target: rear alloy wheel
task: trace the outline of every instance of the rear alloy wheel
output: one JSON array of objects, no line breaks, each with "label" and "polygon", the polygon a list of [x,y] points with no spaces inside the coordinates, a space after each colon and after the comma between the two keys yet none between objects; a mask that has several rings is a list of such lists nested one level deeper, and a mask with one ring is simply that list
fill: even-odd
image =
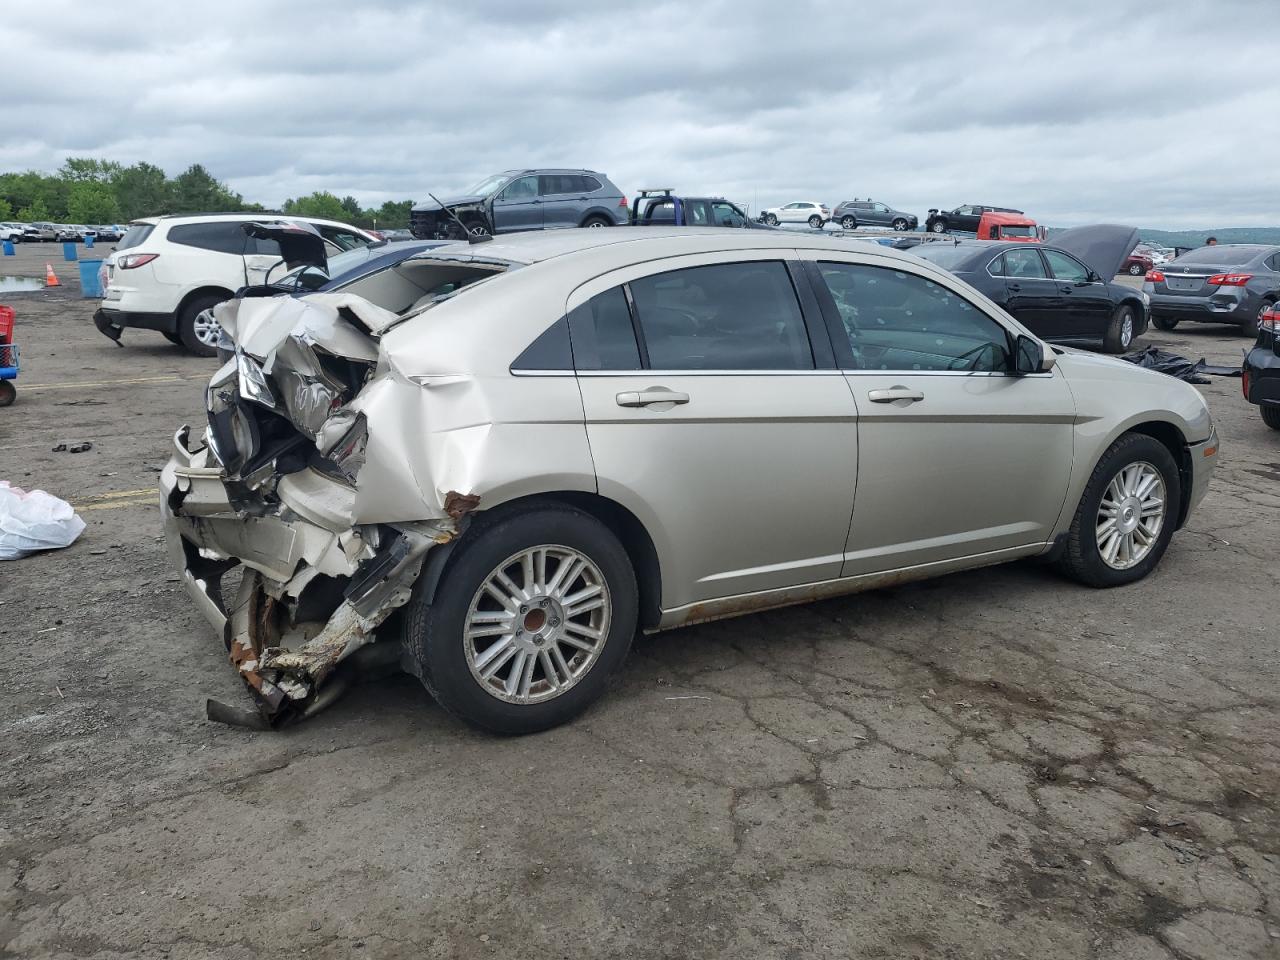
[{"label": "rear alloy wheel", "polygon": [[808,217],[808,225],[814,229],[820,229],[823,225],[823,220],[820,215],[815,214]]},{"label": "rear alloy wheel", "polygon": [[177,335],[182,345],[190,352],[198,356],[211,357],[216,356],[219,326],[212,314],[213,307],[227,299],[224,295],[205,295],[190,301],[184,309],[178,320]]},{"label": "rear alloy wheel", "polygon": [[1152,324],[1158,329],[1165,331],[1172,331],[1177,326],[1179,321],[1176,319],[1165,317],[1158,315],[1152,315]]},{"label": "rear alloy wheel", "polygon": [[478,515],[453,557],[429,605],[419,583],[407,611],[404,640],[425,686],[444,708],[467,723],[503,735],[527,734],[559,725],[578,715],[603,693],[611,673],[624,661],[637,625],[638,596],[634,573],[627,554],[613,533],[591,515],[567,506],[550,504],[492,520]]},{"label": "rear alloy wheel", "polygon": [[900,232],[905,232],[908,228],[908,224],[906,220],[902,218],[897,218],[892,223],[893,230]]},{"label": "rear alloy wheel", "polygon": [[598,215],[593,215],[585,220],[582,225],[585,228],[603,228],[615,225],[605,217]]},{"label": "rear alloy wheel", "polygon": [[766,215],[766,221],[769,226],[773,226],[775,227],[779,225],[779,221],[778,217],[774,214],[771,213]]},{"label": "rear alloy wheel", "polygon": [[1129,265],[1127,272],[1132,276],[1140,276],[1144,275],[1145,271],[1141,264],[1137,263]]},{"label": "rear alloy wheel", "polygon": [[929,230],[933,233],[938,234],[946,233],[948,225],[946,221],[940,219],[935,221],[929,226]]},{"label": "rear alloy wheel", "polygon": [[840,223],[843,230],[856,230],[857,224],[855,217],[851,215],[846,215],[841,218]]},{"label": "rear alloy wheel", "polygon": [[1136,330],[1134,309],[1128,305],[1121,305],[1114,313],[1104,337],[1104,351],[1111,353],[1123,353],[1127,351],[1133,342]]},{"label": "rear alloy wheel", "polygon": [[1081,499],[1068,534],[1067,549],[1060,565],[1069,576],[1093,587],[1110,587],[1134,582],[1146,576],[1160,560],[1172,536],[1181,492],[1178,469],[1168,450],[1156,439],[1142,434],[1128,434],[1118,439],[1104,454],[1093,473]]}]

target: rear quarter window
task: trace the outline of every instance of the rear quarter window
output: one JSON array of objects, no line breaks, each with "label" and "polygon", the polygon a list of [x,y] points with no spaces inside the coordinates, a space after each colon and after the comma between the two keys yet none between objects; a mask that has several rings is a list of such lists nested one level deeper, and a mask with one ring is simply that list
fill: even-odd
[{"label": "rear quarter window", "polygon": [[121,239],[116,244],[115,250],[123,250],[138,246],[150,236],[154,229],[154,224],[135,224],[128,227]]}]

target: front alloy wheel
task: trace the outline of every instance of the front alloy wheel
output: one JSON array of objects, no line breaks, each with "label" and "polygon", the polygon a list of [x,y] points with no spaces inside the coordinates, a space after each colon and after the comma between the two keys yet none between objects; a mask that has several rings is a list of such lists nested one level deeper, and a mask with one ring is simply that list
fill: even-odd
[{"label": "front alloy wheel", "polygon": [[583,553],[563,545],[541,545],[515,553],[497,566],[476,591],[468,610],[464,643],[468,665],[474,678],[489,695],[508,703],[530,704],[561,696],[579,682],[597,662],[609,630],[612,608],[610,589],[598,566]]},{"label": "front alloy wheel", "polygon": [[1157,541],[1165,521],[1167,506],[1165,486],[1159,471],[1149,462],[1137,462],[1125,466],[1112,478],[1101,499],[1097,515],[1095,535],[1096,547],[1104,563],[1116,570],[1127,570],[1144,560]]},{"label": "front alloy wheel", "polygon": [[842,217],[840,223],[843,230],[852,230],[856,228],[856,219],[851,215],[846,215]]}]

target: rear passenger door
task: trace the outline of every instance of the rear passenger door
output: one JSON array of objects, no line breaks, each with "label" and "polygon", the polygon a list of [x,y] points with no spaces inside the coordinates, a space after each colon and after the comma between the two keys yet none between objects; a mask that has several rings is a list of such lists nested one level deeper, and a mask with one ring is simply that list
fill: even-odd
[{"label": "rear passenger door", "polygon": [[582,177],[568,174],[552,174],[538,176],[540,198],[542,203],[544,228],[577,227],[579,222],[578,213],[584,207],[585,199],[583,188]]},{"label": "rear passenger door", "polygon": [[1005,308],[1021,323],[1038,336],[1047,337],[1055,323],[1059,297],[1057,284],[1050,276],[1040,251],[1036,248],[1009,245],[1001,257],[993,258],[987,270],[995,276],[1003,276],[1006,294]]},{"label": "rear passenger door", "polygon": [[605,275],[579,287],[568,301],[571,338],[600,494],[627,506],[652,534],[661,565],[664,610],[686,608],[699,602],[831,579],[839,574],[852,506],[858,455],[855,409],[847,383],[834,367],[829,336],[822,327],[812,291],[780,251],[676,257]]}]

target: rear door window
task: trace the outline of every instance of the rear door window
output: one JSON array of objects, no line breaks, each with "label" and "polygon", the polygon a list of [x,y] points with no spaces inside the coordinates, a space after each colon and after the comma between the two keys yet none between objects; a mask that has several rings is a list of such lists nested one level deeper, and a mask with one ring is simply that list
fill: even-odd
[{"label": "rear door window", "polygon": [[685,268],[638,279],[629,284],[638,323],[652,370],[781,370],[814,369],[814,361],[796,291],[783,261],[752,261]]},{"label": "rear door window", "polygon": [[1039,279],[1049,279],[1038,249],[1013,249],[1005,252],[1005,276],[1012,278]]},{"label": "rear door window", "polygon": [[239,255],[245,253],[249,239],[243,230],[240,221],[216,221],[212,222],[175,225],[168,230],[167,238],[170,242],[212,251]]}]

